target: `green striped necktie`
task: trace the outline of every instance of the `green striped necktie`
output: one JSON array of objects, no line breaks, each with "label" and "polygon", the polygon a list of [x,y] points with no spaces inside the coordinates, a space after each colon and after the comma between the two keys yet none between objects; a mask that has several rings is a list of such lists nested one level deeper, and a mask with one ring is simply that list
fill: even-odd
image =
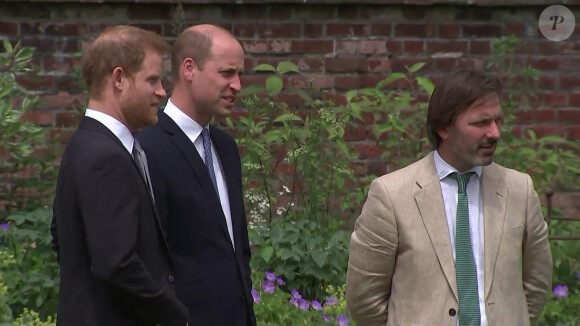
[{"label": "green striped necktie", "polygon": [[475,172],[469,172],[462,174],[455,172],[451,176],[457,181],[458,187],[458,200],[456,216],[455,247],[456,258],[455,262],[456,268],[456,274],[459,302],[459,310],[458,314],[459,326],[480,326],[480,315],[478,291],[477,274],[472,247],[469,218],[468,203],[468,197],[466,192],[466,188],[470,178]]}]

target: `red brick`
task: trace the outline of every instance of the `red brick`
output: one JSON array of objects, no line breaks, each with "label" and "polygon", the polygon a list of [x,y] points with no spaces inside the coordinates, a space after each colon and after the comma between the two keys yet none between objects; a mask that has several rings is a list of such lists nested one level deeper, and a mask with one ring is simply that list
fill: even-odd
[{"label": "red brick", "polygon": [[336,14],[338,19],[346,19],[350,20],[353,19],[357,19],[359,15],[359,6],[354,6],[351,4],[339,4],[336,9]]},{"label": "red brick", "polygon": [[54,82],[56,86],[57,90],[81,90],[81,85],[79,85],[77,77],[73,75],[63,75],[61,76],[55,76],[54,78]]},{"label": "red brick", "polygon": [[292,40],[291,47],[291,51],[294,53],[300,53],[317,54],[315,53],[324,54],[333,52],[333,41],[329,40]]},{"label": "red brick", "polygon": [[269,6],[270,11],[268,17],[272,20],[276,21],[289,20],[292,18],[293,8],[291,5],[281,3],[279,4]]},{"label": "red brick", "polygon": [[349,40],[341,41],[337,40],[336,43],[336,52],[340,54],[354,54],[358,52],[359,45],[359,41],[353,40]]},{"label": "red brick", "polygon": [[389,37],[391,36],[392,26],[391,24],[377,23],[373,23],[371,26],[371,36],[380,36]]},{"label": "red brick", "polygon": [[281,37],[295,37],[300,36],[301,31],[300,24],[291,23],[279,24],[274,23],[270,24],[261,23],[257,25],[257,28],[259,37],[274,37],[272,38]]},{"label": "red brick", "polygon": [[5,36],[16,35],[18,34],[18,27],[19,27],[18,23],[4,22],[0,22],[0,31],[2,31],[1,34]]},{"label": "red brick", "polygon": [[353,57],[342,57],[340,58],[327,58],[325,67],[327,72],[362,72],[367,71],[367,61],[365,58]]},{"label": "red brick", "polygon": [[241,42],[245,51],[248,53],[267,53],[268,49],[268,43],[269,42],[260,40],[261,41],[243,41]]},{"label": "red brick", "polygon": [[578,75],[565,75],[559,77],[559,83],[560,89],[567,89],[576,88],[580,87],[580,76]]},{"label": "red brick", "polygon": [[558,110],[558,121],[564,124],[569,124],[571,123],[576,124],[580,124],[580,109],[575,109],[577,110]]},{"label": "red brick", "polygon": [[260,84],[264,85],[268,77],[269,76],[264,74],[254,75],[245,74],[241,76],[241,82],[243,87],[246,87],[253,84]]},{"label": "red brick", "polygon": [[324,36],[324,25],[322,24],[308,24],[308,23],[303,25],[303,29],[304,35],[305,37],[318,38]]},{"label": "red brick", "polygon": [[502,36],[502,31],[501,26],[497,25],[492,25],[488,24],[478,24],[462,25],[461,28],[463,37],[498,37]]},{"label": "red brick", "polygon": [[335,75],[334,78],[334,85],[336,89],[342,89],[347,90],[360,88],[359,80],[355,74],[352,74],[348,75]]},{"label": "red brick", "polygon": [[56,112],[56,127],[69,127],[76,126],[79,122],[80,118],[80,114],[75,112],[67,111],[63,111],[59,112]]},{"label": "red brick", "polygon": [[561,127],[557,126],[538,125],[540,126],[534,126],[526,128],[534,131],[537,138],[539,138],[551,135],[565,136],[565,129]]},{"label": "red brick", "polygon": [[341,24],[331,23],[326,25],[326,36],[351,36],[349,37],[357,36],[364,36],[368,35],[369,29],[368,25],[364,24],[357,24],[345,23]]},{"label": "red brick", "polygon": [[255,24],[253,23],[236,23],[234,24],[233,25],[233,34],[238,37],[246,37],[250,38],[255,36],[256,35],[256,31]]},{"label": "red brick", "polygon": [[87,97],[85,93],[75,94],[71,94],[63,91],[53,95],[45,95],[40,98],[40,106],[44,108],[49,108],[53,109],[57,108],[60,109],[81,108],[86,106],[87,101]]},{"label": "red brick", "polygon": [[574,93],[569,95],[569,105],[572,106],[576,107],[580,107],[580,93]]},{"label": "red brick", "polygon": [[21,119],[41,126],[50,126],[53,124],[53,120],[54,116],[52,111],[37,110],[33,110],[24,113]]},{"label": "red brick", "polygon": [[426,62],[425,66],[423,67],[421,71],[428,71],[432,69],[434,64],[433,60],[425,58],[415,57],[408,57],[394,56],[391,60],[391,70],[397,72],[406,72],[407,70],[405,66],[410,67],[414,64],[420,62]]},{"label": "red brick", "polygon": [[543,57],[541,58],[529,58],[527,61],[527,65],[529,65],[533,67],[534,68],[544,71],[552,70],[556,70],[560,69],[560,63],[561,59],[555,58],[547,58]]},{"label": "red brick", "polygon": [[[256,21],[256,17],[263,17],[268,14],[264,11],[264,7],[259,5],[251,4],[246,4],[242,6],[230,6],[231,10],[224,10],[220,17],[225,21],[236,21],[245,20]],[[202,10],[203,6],[196,6],[194,10],[186,10],[186,14],[190,12],[194,13],[199,10]],[[191,19],[201,20],[205,16],[203,12],[196,17],[191,17]],[[206,6],[213,10],[217,10],[212,6]]]},{"label": "red brick", "polygon": [[21,45],[27,47],[32,47],[36,48],[36,53],[41,52],[51,52],[51,55],[54,50],[54,43],[53,39],[35,39],[28,38],[21,40]]},{"label": "red brick", "polygon": [[412,6],[414,7],[407,7],[403,8],[402,15],[405,21],[406,20],[422,20],[425,18],[426,14],[426,10],[427,9],[416,6]]},{"label": "red brick", "polygon": [[269,52],[274,53],[289,53],[290,51],[291,45],[291,41],[289,40],[270,40],[272,41],[268,41],[268,46]]},{"label": "red brick", "polygon": [[46,90],[51,89],[56,85],[52,76],[32,75],[21,75],[16,77],[17,82],[22,86],[28,90]]},{"label": "red brick", "polygon": [[297,65],[300,71],[309,72],[323,72],[324,66],[325,63],[323,58],[319,56],[314,56],[316,57],[300,57],[298,61]]},{"label": "red brick", "polygon": [[322,4],[309,4],[304,6],[293,6],[287,9],[288,11],[295,10],[291,18],[296,21],[309,20],[329,20],[335,18],[335,7]]},{"label": "red brick", "polygon": [[360,88],[361,87],[365,88],[370,87],[375,87],[378,83],[379,82],[385,78],[384,76],[376,75],[364,74],[362,74],[358,76]]},{"label": "red brick", "polygon": [[170,20],[174,18],[172,15],[172,7],[168,4],[140,4],[139,10],[127,10],[127,18],[131,20],[137,21],[158,20]]},{"label": "red brick", "polygon": [[453,58],[437,58],[435,61],[435,66],[437,70],[445,71],[449,71],[455,69],[457,66],[457,59]]},{"label": "red brick", "polygon": [[394,54],[398,54],[403,53],[403,45],[401,41],[387,40],[386,43],[386,47],[388,52]]},{"label": "red brick", "polygon": [[457,38],[459,35],[459,29],[457,25],[455,24],[440,24],[439,27],[439,36],[443,38]]},{"label": "red brick", "polygon": [[371,132],[368,126],[358,125],[350,125],[345,128],[344,140],[347,141],[360,141],[368,139],[369,136]]},{"label": "red brick", "polygon": [[304,104],[304,99],[300,96],[298,94],[285,92],[286,91],[282,91],[278,96],[278,100],[282,102],[287,104],[289,107],[294,108]]},{"label": "red brick", "polygon": [[332,76],[326,75],[312,75],[303,74],[299,75],[289,76],[289,81],[292,86],[299,88],[310,88],[325,89],[332,88],[333,80]]},{"label": "red brick", "polygon": [[573,140],[580,140],[580,126],[570,126],[572,127],[567,127],[566,130],[567,138]]},{"label": "red brick", "polygon": [[525,36],[525,24],[521,23],[517,23],[509,22],[510,23],[505,23],[505,25],[504,34],[509,35],[513,34],[517,36]]},{"label": "red brick", "polygon": [[363,40],[358,43],[358,52],[364,54],[385,54],[387,53],[386,42],[387,41],[381,40]]},{"label": "red brick", "polygon": [[491,50],[491,46],[489,41],[480,41],[472,40],[470,43],[470,53],[474,55],[489,55]]},{"label": "red brick", "polygon": [[394,36],[399,37],[410,37],[423,38],[427,37],[427,33],[425,24],[414,24],[400,23],[395,26],[394,31]]},{"label": "red brick", "polygon": [[451,52],[460,52],[464,53],[467,52],[467,41],[443,41],[427,40],[426,43],[427,53],[433,54],[434,53],[442,52],[446,53]]},{"label": "red brick", "polygon": [[403,41],[404,49],[404,53],[407,54],[420,54],[424,52],[424,43],[421,39],[420,41]]},{"label": "red brick", "polygon": [[255,65],[254,62],[255,61],[254,58],[245,57],[244,60],[244,69],[249,71],[253,69]]},{"label": "red brick", "polygon": [[376,72],[386,72],[390,71],[390,59],[388,58],[369,58],[368,61],[369,71]]},{"label": "red brick", "polygon": [[528,124],[532,122],[533,120],[532,115],[532,111],[528,109],[529,110],[519,110],[516,112],[515,113],[517,123],[522,124]]},{"label": "red brick", "polygon": [[80,58],[60,55],[55,55],[53,56],[44,56],[44,59],[42,65],[45,72],[55,71],[59,71],[63,72],[66,71],[70,71],[74,68],[79,66],[80,62]]},{"label": "red brick", "polygon": [[384,150],[375,143],[363,143],[355,145],[355,151],[360,154],[359,155],[360,160],[361,159],[376,158],[380,158],[381,155]]},{"label": "red brick", "polygon": [[556,88],[556,79],[554,76],[548,75],[540,75],[538,79],[538,85],[540,88],[547,89],[552,89]]},{"label": "red brick", "polygon": [[556,117],[554,110],[550,109],[535,109],[532,114],[534,118],[534,121],[538,123],[545,123],[554,122]]}]

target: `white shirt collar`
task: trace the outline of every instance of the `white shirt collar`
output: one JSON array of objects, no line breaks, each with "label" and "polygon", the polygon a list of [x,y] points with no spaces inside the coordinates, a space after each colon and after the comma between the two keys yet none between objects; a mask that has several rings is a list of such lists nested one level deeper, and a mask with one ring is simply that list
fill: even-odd
[{"label": "white shirt collar", "polygon": [[92,118],[98,121],[104,125],[122,142],[123,146],[127,149],[129,153],[132,153],[134,139],[129,129],[122,123],[111,116],[105,113],[87,108],[86,111],[85,116]]},{"label": "white shirt collar", "polygon": [[[458,170],[453,167],[443,160],[439,154],[437,150],[435,150],[433,156],[434,154],[434,159],[435,167],[440,181],[446,177],[450,174],[454,172],[458,172]],[[482,166],[475,166],[470,169],[466,172],[475,172],[481,179]]]},{"label": "white shirt collar", "polygon": [[183,131],[188,137],[194,141],[199,137],[204,127],[192,119],[171,102],[171,99],[169,99],[165,107],[164,111]]}]

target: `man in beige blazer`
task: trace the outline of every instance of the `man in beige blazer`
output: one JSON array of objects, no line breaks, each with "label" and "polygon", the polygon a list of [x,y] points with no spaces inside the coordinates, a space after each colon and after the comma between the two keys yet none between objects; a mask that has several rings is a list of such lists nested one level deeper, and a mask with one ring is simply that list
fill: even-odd
[{"label": "man in beige blazer", "polygon": [[[352,233],[347,278],[347,302],[350,312],[358,326],[376,325],[497,326],[524,326],[534,324],[546,303],[551,289],[552,260],[547,235],[547,227],[542,215],[538,196],[528,175],[493,163],[493,153],[498,140],[503,116],[500,104],[501,86],[499,81],[474,70],[458,70],[445,75],[437,85],[430,100],[427,117],[427,132],[435,150],[422,159],[404,168],[375,179],[370,186],[368,197]],[[471,259],[460,258],[474,266],[470,285],[475,315],[469,323],[461,321],[460,314],[465,317],[468,310],[459,308],[466,305],[464,286],[458,287],[459,272],[466,267],[456,266],[456,253],[465,252],[465,242],[457,243],[460,217],[467,219]],[[453,172],[468,173],[463,196],[467,196],[468,215],[458,213],[459,182],[452,177]]]}]

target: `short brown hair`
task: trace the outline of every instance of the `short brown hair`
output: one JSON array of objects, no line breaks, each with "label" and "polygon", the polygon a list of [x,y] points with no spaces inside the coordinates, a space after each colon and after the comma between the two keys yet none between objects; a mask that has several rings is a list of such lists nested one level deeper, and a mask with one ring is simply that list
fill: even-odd
[{"label": "short brown hair", "polygon": [[136,73],[142,67],[146,49],[151,49],[163,54],[169,50],[169,45],[165,42],[163,38],[156,33],[132,26],[123,25],[107,28],[91,44],[86,51],[82,59],[82,71],[91,97],[96,98],[101,97],[106,77],[117,67],[121,67],[130,76]]},{"label": "short brown hair", "polygon": [[499,79],[491,77],[480,71],[465,69],[456,70],[444,75],[437,84],[430,99],[427,114],[426,128],[429,140],[436,149],[439,148],[441,140],[437,130],[441,129],[453,124],[458,114],[464,111],[475,103],[485,101],[491,96],[496,95],[501,98],[502,87]]},{"label": "short brown hair", "polygon": [[236,39],[234,35],[228,30],[222,27],[213,25],[206,25],[211,27],[211,29],[204,31],[195,30],[195,27],[189,28],[182,32],[173,45],[171,53],[172,76],[175,83],[179,80],[179,74],[182,62],[187,58],[192,58],[198,68],[203,70],[205,64],[210,58],[212,54],[213,36],[216,32],[222,32]]}]

